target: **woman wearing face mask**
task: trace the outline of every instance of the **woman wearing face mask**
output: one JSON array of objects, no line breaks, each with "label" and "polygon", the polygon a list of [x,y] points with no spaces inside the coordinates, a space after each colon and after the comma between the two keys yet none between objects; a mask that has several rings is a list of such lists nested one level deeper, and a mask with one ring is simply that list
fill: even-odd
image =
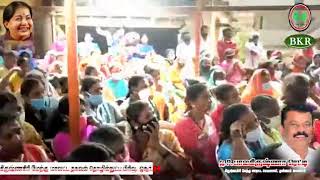
[{"label": "woman wearing face mask", "polygon": [[183,150],[180,145],[176,137],[172,131],[168,130],[160,129],[157,120],[154,115],[148,103],[143,101],[136,101],[129,106],[126,112],[128,119],[132,132],[131,143],[129,144],[129,148],[130,156],[137,162],[152,162],[157,165],[161,167],[160,173],[154,174],[152,179],[172,179],[180,177],[186,177],[190,173],[191,169],[189,162],[185,157]]},{"label": "woman wearing face mask", "polygon": [[52,85],[48,79],[47,81],[47,79],[44,72],[41,70],[36,69],[36,70],[31,71],[28,73],[27,74],[25,78],[28,79],[36,79],[40,81],[43,85],[45,89],[45,95],[47,98],[48,96],[47,101],[48,108],[53,109],[57,108],[58,104],[58,99],[59,101],[60,97],[57,92],[55,88]]},{"label": "woman wearing face mask", "polygon": [[207,87],[203,84],[198,83],[187,88],[187,92],[186,99],[185,99],[187,107],[186,115],[180,121],[176,123],[174,130],[177,137],[181,145],[185,151],[187,155],[191,157],[194,169],[193,174],[200,179],[216,179],[219,175],[219,171],[214,154],[212,152],[218,142],[218,135],[215,127],[211,118],[207,114],[210,108],[211,102],[210,95]]},{"label": "woman wearing face mask", "polygon": [[281,126],[280,108],[278,103],[277,100],[270,96],[265,95],[261,95],[254,98],[251,103],[251,107],[260,122],[260,124],[265,135],[264,134],[264,139],[267,144],[270,144],[281,143],[281,136],[279,132],[280,124]]},{"label": "woman wearing face mask", "polygon": [[220,65],[222,68],[226,73],[226,77],[227,81],[235,85],[236,85],[242,81],[245,74],[246,73],[240,61],[234,58],[236,54],[236,51],[233,49],[226,49],[224,53],[224,60]]},{"label": "woman wearing face mask", "polygon": [[98,123],[103,125],[108,124],[113,124],[118,123],[124,120],[124,119],[121,115],[121,114],[118,110],[117,105],[114,104],[103,100],[101,84],[99,80],[93,77],[87,77],[82,80],[82,82],[81,91],[89,105],[87,109],[87,114],[93,118],[98,120]]},{"label": "woman wearing face mask", "polygon": [[174,60],[176,59],[175,50],[173,49],[166,49],[165,54],[166,54],[165,63],[166,67],[169,68],[174,65]]},{"label": "woman wearing face mask", "polygon": [[[221,129],[220,146],[218,150],[218,160],[237,159],[250,159],[256,157],[258,151],[265,147],[265,145],[262,139],[262,130],[257,119],[255,115],[246,105],[242,104],[235,104],[230,106],[224,111],[223,116],[223,120],[221,125]],[[229,174],[230,178],[234,180],[239,180],[243,179],[241,174],[235,173],[237,174]]]},{"label": "woman wearing face mask", "polygon": [[269,95],[275,98],[279,98],[280,96],[279,92],[276,89],[272,83],[270,75],[268,70],[264,69],[259,69],[255,71],[248,84],[241,95],[242,103],[246,104],[250,104],[252,99],[258,95]]},{"label": "woman wearing face mask", "polygon": [[45,89],[43,85],[39,80],[30,78],[31,79],[25,79],[22,84],[20,92],[23,100],[24,102],[25,116],[25,120],[34,126],[38,132],[42,135],[44,134],[47,126],[46,120],[47,120],[49,112],[48,106],[47,99],[45,96]]},{"label": "woman wearing face mask", "polygon": [[110,68],[111,78],[106,81],[106,87],[110,89],[112,92],[112,93],[116,100],[117,99],[121,99],[125,98],[128,93],[128,87],[127,83],[124,78],[123,72],[122,71],[121,66],[116,64],[117,65],[112,65]]},{"label": "woman wearing face mask", "polygon": [[148,102],[152,108],[152,110],[156,115],[158,120],[159,118],[160,120],[160,116],[159,112],[156,107],[150,99],[151,99],[151,91],[149,87],[148,88],[148,83],[145,77],[143,76],[132,76],[129,80],[128,86],[129,88],[129,92],[127,96],[125,101],[122,103],[120,107],[122,115],[125,117],[126,117],[126,109],[130,106],[128,105],[136,101],[141,100]]},{"label": "woman wearing face mask", "polygon": [[31,7],[27,4],[23,2],[19,1],[15,1],[6,6],[3,12],[3,24],[6,30],[6,33],[2,36],[0,38],[0,52],[2,48],[9,47],[13,47],[10,49],[15,50],[20,50],[17,48],[19,48],[23,47],[24,49],[28,48],[30,49],[34,49],[34,46],[32,40],[33,23],[32,16],[32,11]]}]

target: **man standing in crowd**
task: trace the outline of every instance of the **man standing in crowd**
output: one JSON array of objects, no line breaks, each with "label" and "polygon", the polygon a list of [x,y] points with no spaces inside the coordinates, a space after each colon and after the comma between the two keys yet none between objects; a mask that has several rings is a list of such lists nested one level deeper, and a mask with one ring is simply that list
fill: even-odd
[{"label": "man standing in crowd", "polygon": [[211,54],[213,50],[212,48],[213,44],[209,36],[210,29],[207,25],[203,25],[201,28],[201,37],[200,52],[206,51],[210,53]]},{"label": "man standing in crowd", "polygon": [[259,43],[259,34],[254,32],[252,36],[246,44],[247,55],[245,63],[245,67],[253,70],[257,68],[259,64],[259,61],[261,61],[265,53],[262,45],[260,41]]},{"label": "man standing in crowd", "polygon": [[80,58],[85,58],[90,56],[92,52],[101,52],[98,44],[93,42],[93,38],[90,33],[86,33],[84,37],[84,42],[80,42],[78,45],[79,54]]},{"label": "man standing in crowd", "polygon": [[182,33],[182,40],[183,42],[179,44],[178,45],[176,49],[176,57],[185,61],[185,66],[182,75],[184,79],[186,79],[193,78],[195,75],[194,68],[194,64],[193,59],[195,56],[195,47],[194,43],[191,39],[191,35],[189,32],[186,32]]},{"label": "man standing in crowd", "polygon": [[236,55],[238,51],[236,43],[232,41],[233,33],[232,29],[231,28],[227,28],[223,30],[223,39],[219,41],[218,40],[217,46],[218,58],[219,56],[220,64],[224,59],[224,54],[226,50],[226,49],[230,48],[236,50]]}]

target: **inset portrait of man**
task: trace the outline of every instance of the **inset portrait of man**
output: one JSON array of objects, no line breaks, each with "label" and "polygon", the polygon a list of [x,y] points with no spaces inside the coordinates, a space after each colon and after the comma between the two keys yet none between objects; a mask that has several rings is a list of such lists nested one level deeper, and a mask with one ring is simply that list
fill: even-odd
[{"label": "inset portrait of man", "polygon": [[312,160],[314,159],[316,154],[314,149],[310,148],[310,145],[312,141],[314,133],[313,126],[312,110],[308,106],[304,105],[291,105],[284,108],[281,112],[281,124],[280,131],[283,141],[281,146],[276,149],[276,151],[280,156],[281,158],[285,159],[304,160],[308,160],[309,165],[312,164]]}]

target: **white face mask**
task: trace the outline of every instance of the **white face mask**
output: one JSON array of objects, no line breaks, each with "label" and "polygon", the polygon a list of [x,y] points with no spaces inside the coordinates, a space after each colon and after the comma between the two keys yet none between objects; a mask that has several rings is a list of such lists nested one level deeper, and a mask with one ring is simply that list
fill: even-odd
[{"label": "white face mask", "polygon": [[260,126],[254,130],[249,132],[246,134],[246,138],[245,141],[250,142],[257,142],[261,136],[262,130]]},{"label": "white face mask", "polygon": [[269,124],[266,124],[267,127],[277,129],[280,127],[281,121],[281,116],[279,115],[271,118],[269,118],[270,122]]},{"label": "white face mask", "polygon": [[226,84],[228,82],[225,80],[216,80],[215,84],[217,85],[215,86],[223,85],[221,84]]},{"label": "white face mask", "polygon": [[20,114],[19,119],[21,122],[25,121],[25,112],[23,110]]},{"label": "white face mask", "polygon": [[169,53],[167,57],[169,60],[174,60],[175,58],[175,54],[173,53]]},{"label": "white face mask", "polygon": [[148,88],[144,89],[139,92],[139,96],[140,100],[147,101],[148,101],[151,94],[150,90],[151,89]]},{"label": "white face mask", "polygon": [[115,80],[121,80],[122,78],[122,73],[120,72],[118,73],[113,73],[112,75],[112,79]]},{"label": "white face mask", "polygon": [[272,87],[269,81],[268,83],[266,83],[262,84],[262,88],[265,90],[270,90]]},{"label": "white face mask", "polygon": [[282,75],[282,71],[275,71],[274,77],[278,80],[281,80]]}]

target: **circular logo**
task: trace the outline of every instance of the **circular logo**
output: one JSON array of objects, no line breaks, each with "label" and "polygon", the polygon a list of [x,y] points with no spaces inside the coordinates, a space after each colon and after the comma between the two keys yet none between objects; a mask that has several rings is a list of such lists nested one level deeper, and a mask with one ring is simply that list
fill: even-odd
[{"label": "circular logo", "polygon": [[299,32],[306,30],[309,26],[311,22],[311,12],[309,8],[309,7],[302,3],[300,3],[295,5],[290,9],[289,14],[289,23],[291,27],[295,30]]}]

